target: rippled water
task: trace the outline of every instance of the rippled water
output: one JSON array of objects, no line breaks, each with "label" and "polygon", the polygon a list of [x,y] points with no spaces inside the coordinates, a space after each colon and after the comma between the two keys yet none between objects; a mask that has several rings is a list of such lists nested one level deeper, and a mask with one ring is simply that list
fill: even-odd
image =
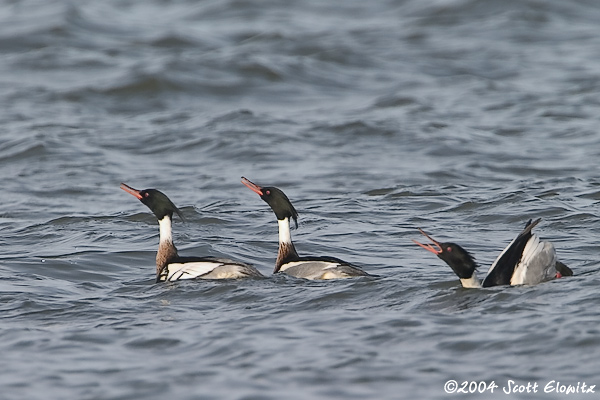
[{"label": "rippled water", "polygon": [[[0,159],[3,200],[0,204],[0,298],[1,399],[181,399],[448,398],[443,386],[448,380],[498,383],[494,397],[507,398],[501,389],[510,381],[539,383],[538,393],[522,394],[527,398],[562,398],[561,393],[543,393],[547,382],[600,384],[596,350],[600,344],[598,317],[598,245],[600,64],[599,5],[593,1],[306,1],[95,1],[21,0],[0,4]],[[182,255],[225,255],[252,262],[265,274],[271,274],[277,249],[277,224],[266,204],[239,183],[240,176],[284,189],[300,213],[300,227],[292,233],[300,255],[327,254],[356,263],[380,278],[311,283],[287,277],[227,282],[193,281],[154,285],[154,257],[159,235],[155,219],[143,205],[119,189],[119,183],[163,190],[182,209],[187,221],[174,220],[175,241]],[[439,239],[456,241],[473,252],[482,266],[480,275],[529,218],[544,218],[536,232],[556,245],[560,259],[573,268],[577,276],[530,287],[503,287],[481,290],[462,290],[448,266],[410,242],[422,227]],[[489,398],[489,393],[466,398]]]}]

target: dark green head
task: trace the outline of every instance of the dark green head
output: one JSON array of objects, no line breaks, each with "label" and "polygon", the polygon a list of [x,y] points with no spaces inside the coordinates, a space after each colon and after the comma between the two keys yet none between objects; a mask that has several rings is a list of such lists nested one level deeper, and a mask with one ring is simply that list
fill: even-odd
[{"label": "dark green head", "polygon": [[137,190],[123,183],[122,182],[120,188],[136,197],[152,211],[158,220],[162,220],[166,215],[171,219],[174,212],[183,220],[183,216],[180,211],[165,194],[155,189]]},{"label": "dark green head", "polygon": [[448,264],[458,277],[462,279],[468,279],[472,277],[477,267],[475,260],[470,253],[460,246],[454,243],[442,243],[437,241],[420,229],[419,229],[421,233],[429,239],[433,244],[423,244],[415,240],[413,240],[416,244],[433,253]]},{"label": "dark green head", "polygon": [[288,198],[283,191],[275,187],[260,187],[242,176],[242,183],[260,196],[271,208],[275,214],[278,220],[282,220],[286,218],[290,218],[294,220],[296,228],[297,226],[297,220],[298,214]]}]

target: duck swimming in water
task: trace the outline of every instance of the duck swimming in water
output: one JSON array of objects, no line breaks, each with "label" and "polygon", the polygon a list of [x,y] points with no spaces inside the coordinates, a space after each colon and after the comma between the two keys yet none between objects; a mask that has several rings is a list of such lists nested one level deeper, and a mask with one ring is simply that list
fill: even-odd
[{"label": "duck swimming in water", "polygon": [[295,277],[314,280],[321,279],[335,279],[366,276],[373,276],[354,265],[337,258],[331,257],[299,257],[291,238],[290,227],[290,220],[293,219],[297,228],[297,220],[298,214],[290,201],[283,191],[275,187],[260,187],[242,176],[242,183],[256,193],[271,207],[277,218],[279,227],[279,248],[274,273],[282,272]]},{"label": "duck swimming in water", "polygon": [[554,246],[549,242],[540,240],[538,236],[532,233],[532,229],[542,220],[538,219],[533,222],[529,220],[524,230],[506,247],[491,266],[485,279],[481,283],[476,276],[476,270],[478,266],[471,254],[455,243],[441,243],[435,240],[422,230],[419,231],[433,243],[431,244],[423,244],[413,240],[418,245],[435,254],[441,259],[447,263],[458,277],[465,288],[476,288],[503,285],[535,285],[541,282],[565,276],[573,276],[572,270],[558,260]]},{"label": "duck swimming in water", "polygon": [[249,264],[224,258],[204,257],[180,257],[172,239],[172,219],[174,212],[183,220],[181,212],[166,195],[155,189],[137,190],[121,182],[121,188],[138,199],[152,211],[158,220],[159,224],[159,246],[156,257],[156,282],[169,281],[175,281],[183,279],[232,279],[254,277],[264,277],[256,268]]}]

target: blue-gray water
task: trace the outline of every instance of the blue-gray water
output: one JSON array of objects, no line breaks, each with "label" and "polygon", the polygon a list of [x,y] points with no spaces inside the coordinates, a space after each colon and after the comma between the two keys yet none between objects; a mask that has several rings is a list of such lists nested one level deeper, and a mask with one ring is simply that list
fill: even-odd
[{"label": "blue-gray water", "polygon": [[[12,400],[63,399],[401,399],[490,398],[489,394],[461,396],[444,393],[446,380],[497,382],[494,398],[508,398],[501,389],[509,381],[539,383],[538,393],[522,394],[523,398],[564,398],[542,390],[548,382],[600,384],[598,296],[599,208],[600,5],[595,1],[524,0],[303,1],[102,1],[14,0],[0,4],[0,166],[1,170],[0,237],[0,398]],[[182,210],[188,221],[174,220],[174,237],[182,255],[225,255],[254,263],[263,274],[271,274],[277,249],[277,223],[268,206],[239,182],[241,176],[284,189],[300,213],[300,227],[292,233],[300,255],[333,255],[359,265],[381,278],[310,283],[280,276],[259,280],[225,282],[197,281],[154,285],[154,258],[159,236],[156,221],[145,206],[119,188],[119,183],[163,190]],[[456,241],[471,251],[482,265],[480,275],[529,218],[544,218],[536,232],[556,245],[559,256],[577,275],[537,286],[464,290],[446,265],[411,242],[420,226],[439,239]]]}]

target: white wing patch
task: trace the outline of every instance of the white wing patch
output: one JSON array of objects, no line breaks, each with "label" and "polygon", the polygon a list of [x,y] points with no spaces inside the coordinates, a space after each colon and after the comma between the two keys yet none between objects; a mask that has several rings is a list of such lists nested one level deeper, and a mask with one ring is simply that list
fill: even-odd
[{"label": "white wing patch", "polygon": [[212,271],[220,266],[225,265],[221,262],[201,261],[198,262],[174,263],[168,264],[168,274],[167,281],[174,281],[182,279],[193,279],[211,272]]},{"label": "white wing patch", "polygon": [[511,285],[519,285],[523,284],[530,285],[534,285],[552,278],[556,273],[555,265],[557,260],[555,249],[551,242],[541,242],[535,233],[529,240],[525,247],[520,261],[517,265],[511,279]]}]

